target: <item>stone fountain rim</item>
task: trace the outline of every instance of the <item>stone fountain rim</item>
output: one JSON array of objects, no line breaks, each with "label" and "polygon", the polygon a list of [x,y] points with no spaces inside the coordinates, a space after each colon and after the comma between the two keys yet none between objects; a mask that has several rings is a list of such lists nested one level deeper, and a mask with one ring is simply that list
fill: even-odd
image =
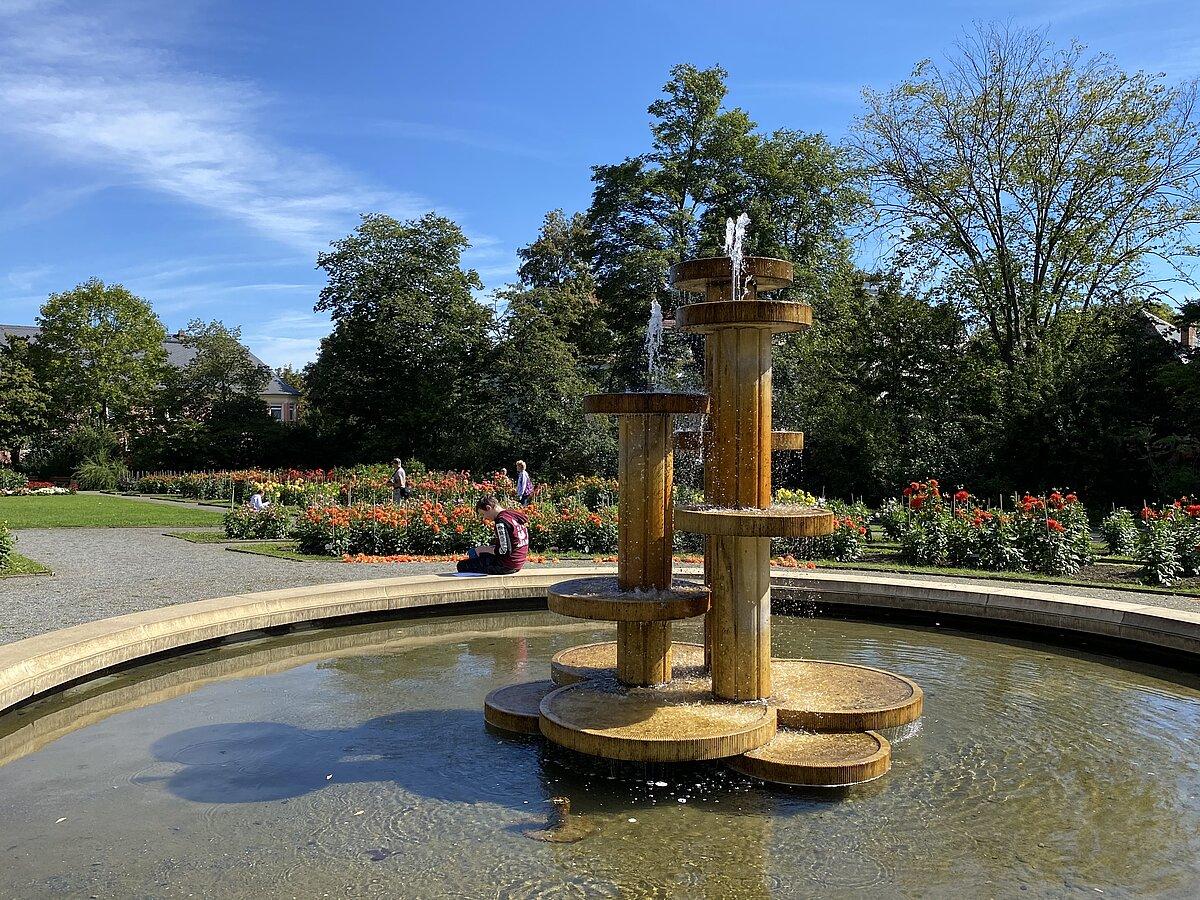
[{"label": "stone fountain rim", "polygon": [[[460,606],[488,601],[509,603],[545,598],[550,585],[569,578],[615,574],[615,565],[537,569],[507,576],[461,579],[437,575],[420,575],[327,584],[213,598],[99,620],[0,645],[0,713],[41,694],[165,653],[181,652],[202,643],[260,632],[265,629],[366,615],[395,614],[441,608],[448,614],[461,614]],[[1094,599],[1069,594],[925,579],[897,578],[875,572],[786,572],[772,571],[773,593],[779,598],[802,597],[868,610],[885,608],[959,616],[1058,631],[1076,631],[1200,658],[1200,613],[1122,601]],[[679,566],[678,574],[697,574],[697,567]]]}]

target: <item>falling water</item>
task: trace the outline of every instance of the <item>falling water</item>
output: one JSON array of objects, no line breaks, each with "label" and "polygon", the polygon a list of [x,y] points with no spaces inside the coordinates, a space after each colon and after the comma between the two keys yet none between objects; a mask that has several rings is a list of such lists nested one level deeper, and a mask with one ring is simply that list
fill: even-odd
[{"label": "falling water", "polygon": [[731,259],[731,299],[740,300],[742,296],[742,279],[744,268],[743,245],[746,232],[749,222],[749,216],[743,212],[735,219],[729,218],[726,222],[725,249],[726,255]]},{"label": "falling water", "polygon": [[650,315],[646,338],[646,346],[648,361],[649,388],[653,390],[657,387],[661,379],[660,357],[664,337],[663,316],[661,307],[656,297],[651,300]]}]

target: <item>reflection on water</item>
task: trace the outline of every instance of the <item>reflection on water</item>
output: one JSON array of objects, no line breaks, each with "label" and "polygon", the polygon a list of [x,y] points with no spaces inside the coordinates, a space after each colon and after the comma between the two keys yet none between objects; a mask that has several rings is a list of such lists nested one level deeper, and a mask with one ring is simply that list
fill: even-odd
[{"label": "reflection on water", "polygon": [[[654,767],[604,763],[484,729],[480,709],[485,693],[500,684],[547,676],[550,657],[561,648],[609,637],[610,631],[540,613],[515,613],[308,632],[184,656],[84,685],[0,718],[0,896],[127,895],[498,897],[755,897],[860,894],[871,888],[902,895],[1194,894],[1200,885],[1194,861],[1200,848],[1200,760],[1200,681],[1164,670],[941,630],[779,617],[773,622],[776,655],[819,657],[895,669],[916,679],[927,691],[925,719],[889,737],[903,743],[890,776],[857,789],[806,793],[763,788],[718,766]],[[523,834],[546,819],[548,797],[562,794],[599,829],[592,838],[566,846],[529,841]]]}]

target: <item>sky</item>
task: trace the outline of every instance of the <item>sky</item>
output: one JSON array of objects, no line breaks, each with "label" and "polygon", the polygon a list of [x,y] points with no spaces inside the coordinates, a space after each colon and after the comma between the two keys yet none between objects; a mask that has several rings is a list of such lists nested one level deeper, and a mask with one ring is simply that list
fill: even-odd
[{"label": "sky", "polygon": [[921,58],[941,59],[976,21],[1045,27],[1057,43],[1078,39],[1128,69],[1147,69],[1180,81],[1200,75],[1200,17],[1192,0],[1044,0],[1040,2],[654,2],[326,2],[285,0],[0,0],[0,323],[32,324],[45,297],[93,277],[122,284],[151,302],[170,332],[197,318],[241,326],[249,348],[273,366],[310,362],[331,323],[312,308],[323,281],[315,257],[371,211],[408,219],[433,210],[457,220],[473,243],[465,258],[490,290],[515,280],[516,250],[532,241],[547,210],[585,210],[590,196],[590,167],[642,152],[648,147],[647,111],[676,63],[728,69],[729,103],[746,109],[761,128],[821,131],[840,141],[861,111],[862,87],[886,88],[906,77]]}]

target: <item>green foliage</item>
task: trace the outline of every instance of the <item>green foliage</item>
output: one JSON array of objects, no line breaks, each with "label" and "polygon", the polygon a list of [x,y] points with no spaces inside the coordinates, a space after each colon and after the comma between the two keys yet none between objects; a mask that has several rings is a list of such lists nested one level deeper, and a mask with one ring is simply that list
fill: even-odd
[{"label": "green foliage", "polygon": [[1123,508],[1112,511],[1102,522],[1101,530],[1110,553],[1125,556],[1129,556],[1133,554],[1137,546],[1138,540],[1138,530],[1135,518],[1128,509]]},{"label": "green foliage", "polygon": [[315,418],[347,457],[362,458],[419,455],[437,465],[464,465],[482,456],[479,446],[494,424],[482,391],[492,365],[488,337],[493,325],[492,315],[471,293],[483,287],[475,271],[461,267],[461,254],[469,245],[458,225],[434,213],[405,223],[376,213],[365,217],[357,230],[317,258],[328,279],[316,307],[333,316],[334,330],[322,343],[320,356],[308,372],[309,416]]},{"label": "green foliage", "polygon": [[257,363],[242,343],[240,326],[231,329],[218,320],[206,323],[196,318],[180,335],[181,345],[193,351],[192,358],[178,375],[181,406],[194,417],[204,419],[214,412],[214,408],[229,404],[235,398],[257,398],[272,374],[269,367]]},{"label": "green foliage", "polygon": [[941,289],[964,305],[987,334],[1006,368],[1041,365],[1047,353],[1061,352],[1057,334],[1074,326],[1063,314],[1148,293],[1159,276],[1157,261],[1175,262],[1193,254],[1188,227],[1200,218],[1200,127],[1196,114],[1197,85],[1170,86],[1157,75],[1124,72],[1107,56],[1086,57],[1080,44],[1056,49],[1042,31],[983,25],[959,45],[957,54],[943,66],[923,61],[908,80],[885,92],[867,92],[868,109],[859,126],[856,147],[861,164],[871,173],[879,216],[899,237],[897,263],[939,278]]},{"label": "green foliage", "polygon": [[163,382],[166,360],[163,342],[166,336],[163,326],[149,304],[120,285],[107,286],[96,277],[68,291],[50,295],[37,318],[42,330],[37,343],[38,354],[43,356],[49,388],[58,409],[68,415],[76,414],[93,423],[105,423],[111,419],[124,422],[135,409],[148,406],[158,386]]},{"label": "green foliage", "polygon": [[14,462],[19,461],[21,451],[48,427],[51,412],[50,397],[36,371],[29,344],[26,339],[9,336],[6,342],[0,343],[0,447],[9,450]]},{"label": "green foliage", "polygon": [[24,475],[6,467],[0,467],[0,491],[13,491],[21,488],[25,486],[28,480]]},{"label": "green foliage", "polygon": [[82,490],[114,491],[118,489],[129,478],[129,469],[119,458],[112,457],[106,452],[100,452],[84,459],[72,475]]},{"label": "green foliage", "polygon": [[1172,524],[1168,519],[1148,521],[1140,534],[1136,557],[1141,564],[1140,575],[1150,583],[1168,586],[1182,574],[1183,569]]},{"label": "green foliage", "polygon": [[240,506],[229,511],[224,518],[224,532],[226,537],[233,539],[284,539],[291,534],[295,513],[286,507],[279,505],[273,505],[258,511],[248,506]]},{"label": "green foliage", "polygon": [[4,523],[0,522],[0,571],[7,568],[14,552],[15,544],[15,537]]}]

